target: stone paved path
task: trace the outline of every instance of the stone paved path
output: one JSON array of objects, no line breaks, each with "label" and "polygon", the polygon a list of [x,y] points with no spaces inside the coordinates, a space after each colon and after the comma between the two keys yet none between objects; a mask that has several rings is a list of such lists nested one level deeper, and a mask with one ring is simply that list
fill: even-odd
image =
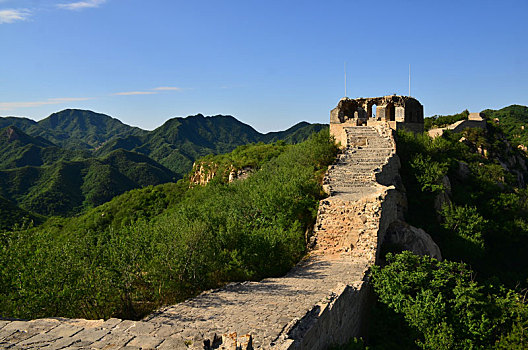
[{"label": "stone paved path", "polygon": [[287,276],[280,278],[271,278],[258,282],[233,283],[221,289],[204,292],[199,296],[182,303],[160,310],[143,321],[132,321],[113,319],[105,321],[96,321],[57,319],[46,319],[30,321],[0,321],[0,348],[19,349],[120,349],[126,347],[126,349],[186,349],[190,347],[203,348],[203,339],[213,339],[214,335],[236,332],[240,335],[252,334],[254,348],[271,348],[283,334],[316,305],[319,301],[332,298],[333,289],[341,284],[353,284],[357,277],[362,275],[367,267],[365,263],[351,261],[347,256],[328,258],[314,257],[298,264]]},{"label": "stone paved path", "polygon": [[[95,321],[53,318],[28,321],[0,321],[0,348],[13,349],[204,349],[204,342],[215,348],[235,349],[237,341],[240,348],[250,348],[249,341],[253,348],[288,348],[288,339],[293,334],[302,335],[303,320],[309,315],[331,303],[344,285],[358,287],[362,282],[368,267],[374,262],[380,208],[379,195],[384,187],[377,184],[375,174],[383,166],[394,149],[393,140],[379,130],[368,127],[348,128],[349,147],[329,170],[325,185],[333,194],[321,203],[314,236],[314,252],[282,278],[270,278],[257,282],[232,283],[221,289],[208,291],[183,303],[163,308],[141,321],[132,321],[115,319]],[[222,339],[215,335],[231,334]]]},{"label": "stone paved path", "polygon": [[163,309],[157,314],[151,316],[147,321],[159,325],[170,325],[179,330],[177,336],[188,339],[199,334],[208,339],[212,339],[214,334],[221,334],[235,332],[239,334],[251,334],[253,338],[253,347],[266,349],[277,344],[281,337],[285,338],[288,331],[319,302],[326,299],[330,300],[335,288],[341,284],[353,284],[368,268],[364,261],[352,261],[349,256],[334,256],[330,258],[315,256],[299,264],[285,277],[268,279],[258,282],[249,282],[232,284],[224,288],[204,293],[194,299]]}]

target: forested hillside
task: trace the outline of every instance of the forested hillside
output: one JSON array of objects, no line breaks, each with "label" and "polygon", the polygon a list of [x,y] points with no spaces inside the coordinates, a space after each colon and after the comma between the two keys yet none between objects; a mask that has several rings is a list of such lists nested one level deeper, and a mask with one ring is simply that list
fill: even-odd
[{"label": "forested hillside", "polygon": [[49,165],[61,160],[67,161],[72,160],[82,160],[90,157],[91,153],[87,151],[62,148],[39,136],[35,137],[28,135],[15,126],[8,126],[0,131],[0,169],[4,170],[27,166],[34,166]]},{"label": "forested hillside", "polygon": [[[83,157],[75,152],[66,151],[62,152],[61,148],[54,147],[50,149],[32,148],[16,161],[41,165],[43,158],[47,162],[41,166],[33,165],[22,166],[0,171],[0,195],[25,210],[44,215],[71,215],[81,211],[101,204],[126,191],[136,188],[164,183],[175,180],[175,174],[161,165],[145,156],[122,150],[116,150],[104,157],[99,158]],[[23,146],[22,150],[27,151]]]},{"label": "forested hillside", "polygon": [[45,218],[34,214],[19,208],[11,202],[0,196],[0,231],[3,231],[12,229],[14,225],[26,225],[30,223],[39,224],[44,221]]},{"label": "forested hillside", "polygon": [[484,116],[489,120],[500,126],[501,129],[516,148],[519,145],[528,146],[528,107],[519,105],[513,105],[497,110],[488,109],[483,111]]},{"label": "forested hillside", "polygon": [[[300,123],[285,131],[263,134],[229,116],[175,118],[168,121],[162,126],[151,132],[127,125],[107,115],[81,110],[63,110],[37,122],[23,118],[0,118],[0,164],[0,193],[10,208],[16,208],[21,212],[28,213],[27,217],[58,215],[67,216],[74,215],[111,200],[114,196],[135,188],[175,181],[188,173],[196,159],[205,155],[229,152],[238,146],[253,142],[273,142],[281,139],[288,143],[296,143],[304,140],[312,133],[319,130],[324,126],[316,124]],[[23,218],[12,215],[2,221],[7,226],[23,222]]]},{"label": "forested hillside", "polygon": [[211,154],[219,154],[229,152],[238,146],[250,143],[263,142],[267,143],[284,139],[288,143],[296,143],[304,140],[312,133],[321,130],[325,125],[317,124],[300,123],[283,132],[273,132],[266,134],[261,134],[250,126],[241,122],[230,116],[223,116],[205,117],[200,114],[184,118],[174,118],[169,120],[163,125],[142,137],[130,136],[123,138],[117,138],[109,142],[96,152],[99,156],[116,149],[121,148],[147,155],[173,171],[179,176],[185,175],[191,168],[194,161],[199,158]]},{"label": "forested hillside", "polygon": [[[219,286],[230,281],[250,280],[285,274],[305,253],[305,230],[314,223],[319,199],[324,195],[320,184],[326,168],[335,158],[337,149],[326,128],[298,145],[275,144],[266,146],[266,158],[249,178],[228,183],[219,178],[205,186],[191,186],[188,180],[130,191],[76,218],[53,218],[37,228],[22,227],[0,234],[0,316],[9,317],[32,318],[50,316],[97,318],[116,316],[126,318],[140,318],[162,304],[175,303],[204,289]],[[252,150],[261,155],[264,145],[251,145],[223,157],[245,167],[261,156],[251,156]]]}]

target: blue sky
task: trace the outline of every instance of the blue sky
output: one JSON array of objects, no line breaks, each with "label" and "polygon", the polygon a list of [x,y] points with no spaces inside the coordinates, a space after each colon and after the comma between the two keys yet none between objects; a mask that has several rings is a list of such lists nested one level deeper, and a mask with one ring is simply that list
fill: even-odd
[{"label": "blue sky", "polygon": [[408,66],[412,65],[412,94],[423,103],[426,115],[455,113],[467,108],[473,112],[488,108],[500,108],[514,103],[528,106],[528,0],[478,1],[292,1],[106,0],[0,0],[0,116],[25,116],[38,120],[64,108],[81,108],[109,114],[128,124],[151,130],[174,116],[229,114],[263,132],[284,129],[300,121],[329,122],[329,112],[344,94],[343,63],[347,61],[348,97],[367,97],[391,94],[408,94]]}]

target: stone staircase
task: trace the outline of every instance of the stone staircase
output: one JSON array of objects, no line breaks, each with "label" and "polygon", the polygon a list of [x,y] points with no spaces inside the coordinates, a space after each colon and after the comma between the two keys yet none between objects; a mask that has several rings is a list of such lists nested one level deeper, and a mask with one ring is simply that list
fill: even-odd
[{"label": "stone staircase", "polygon": [[[368,240],[362,237],[376,236],[379,225],[381,203],[377,202],[375,196],[380,190],[380,185],[376,179],[376,174],[380,173],[390,157],[395,154],[395,145],[388,129],[381,127],[374,127],[359,126],[345,128],[347,139],[347,147],[334,164],[329,169],[324,181],[325,188],[332,196],[321,202],[313,235],[311,242],[315,252],[322,254],[330,254],[346,252],[353,252],[357,257],[362,252],[369,250]],[[369,262],[376,257],[368,256]]]}]

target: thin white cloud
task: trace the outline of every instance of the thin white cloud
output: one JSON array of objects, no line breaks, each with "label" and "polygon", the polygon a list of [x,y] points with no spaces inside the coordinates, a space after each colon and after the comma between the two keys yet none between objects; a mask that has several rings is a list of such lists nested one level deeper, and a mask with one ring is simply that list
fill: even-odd
[{"label": "thin white cloud", "polygon": [[42,101],[15,102],[0,102],[0,110],[12,110],[20,108],[38,107],[45,105],[51,105],[77,101],[85,101],[93,98],[81,97],[79,98],[52,98]]},{"label": "thin white cloud", "polygon": [[58,103],[68,102],[77,101],[84,101],[93,99],[94,98],[84,97],[75,97],[73,98],[54,98],[48,99],[48,101]]},{"label": "thin white cloud", "polygon": [[112,95],[121,96],[140,95],[149,95],[158,94],[158,92],[154,91],[132,91],[128,92],[123,92],[115,93]]},{"label": "thin white cloud", "polygon": [[31,15],[31,11],[27,9],[6,9],[4,10],[0,10],[0,24],[8,23],[12,23],[18,21],[23,21],[28,19]]},{"label": "thin white cloud", "polygon": [[71,10],[80,10],[88,8],[94,8],[98,7],[106,2],[108,0],[86,0],[84,1],[79,1],[68,3],[58,4],[57,7],[62,9]]},{"label": "thin white cloud", "polygon": [[153,90],[160,91],[182,91],[183,89],[184,88],[176,87],[158,87]]}]

